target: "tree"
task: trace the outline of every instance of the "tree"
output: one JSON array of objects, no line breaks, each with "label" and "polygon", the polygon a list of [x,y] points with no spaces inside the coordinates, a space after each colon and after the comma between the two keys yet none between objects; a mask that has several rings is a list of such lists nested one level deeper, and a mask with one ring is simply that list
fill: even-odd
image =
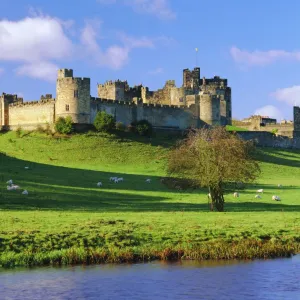
[{"label": "tree", "polygon": [[243,140],[236,135],[227,132],[225,128],[221,127],[216,127],[212,129],[203,129],[190,131],[187,138],[179,143],[169,154],[168,165],[168,171],[169,175],[176,175],[185,178],[191,179],[197,183],[202,187],[208,187],[210,193],[211,203],[211,210],[224,211],[224,190],[226,183],[233,182],[251,182],[259,175],[260,169],[257,161],[253,160],[254,146],[252,142]]},{"label": "tree", "polygon": [[63,134],[68,134],[72,132],[73,130],[73,121],[71,116],[68,116],[64,118],[63,117],[59,117],[57,121],[55,123],[55,130],[60,133]]},{"label": "tree", "polygon": [[94,121],[94,125],[97,131],[109,131],[115,128],[115,121],[113,116],[109,114],[104,111],[100,111],[102,112],[98,112],[96,116]]}]

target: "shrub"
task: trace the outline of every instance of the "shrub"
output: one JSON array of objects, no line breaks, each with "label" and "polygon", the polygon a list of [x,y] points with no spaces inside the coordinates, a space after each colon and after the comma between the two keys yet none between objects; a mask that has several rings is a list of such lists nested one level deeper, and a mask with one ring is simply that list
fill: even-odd
[{"label": "shrub", "polygon": [[109,114],[104,111],[100,111],[102,112],[98,112],[94,121],[94,125],[97,131],[104,131],[106,132],[112,130],[115,126],[115,121],[113,116]]},{"label": "shrub", "polygon": [[276,128],[272,129],[271,133],[275,135],[278,133],[278,129],[277,128],[275,129]]},{"label": "shrub", "polygon": [[58,119],[55,123],[55,128],[56,132],[63,134],[68,134],[72,132],[73,130],[73,125],[72,127],[73,122],[72,118],[69,116],[65,117],[67,118],[59,117]]},{"label": "shrub", "polygon": [[150,123],[146,120],[141,120],[137,122],[136,121],[135,128],[136,132],[140,135],[144,136],[148,136],[151,135],[152,131],[152,127],[151,123]]},{"label": "shrub", "polygon": [[116,129],[120,131],[125,131],[125,127],[126,128],[124,124],[121,122],[117,122],[116,125]]}]

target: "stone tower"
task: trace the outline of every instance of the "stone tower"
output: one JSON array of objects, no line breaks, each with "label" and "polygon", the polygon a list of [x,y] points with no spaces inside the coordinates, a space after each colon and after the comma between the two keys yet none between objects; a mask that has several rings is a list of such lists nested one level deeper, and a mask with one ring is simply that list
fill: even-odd
[{"label": "stone tower", "polygon": [[220,99],[219,95],[214,95],[209,92],[201,91],[200,94],[200,119],[206,123],[206,124],[213,125],[220,125],[221,121],[220,116]]},{"label": "stone tower", "polygon": [[200,68],[197,67],[193,69],[195,70],[190,71],[189,69],[184,69],[183,72],[183,87],[191,89],[199,89],[200,83]]},{"label": "stone tower", "polygon": [[296,138],[300,138],[300,107],[298,106],[294,106],[293,109],[294,125],[293,137]]},{"label": "stone tower", "polygon": [[71,116],[74,123],[79,124],[90,124],[90,78],[73,78],[73,69],[61,69],[58,71],[58,75],[56,87],[55,115],[56,120],[61,117]]}]

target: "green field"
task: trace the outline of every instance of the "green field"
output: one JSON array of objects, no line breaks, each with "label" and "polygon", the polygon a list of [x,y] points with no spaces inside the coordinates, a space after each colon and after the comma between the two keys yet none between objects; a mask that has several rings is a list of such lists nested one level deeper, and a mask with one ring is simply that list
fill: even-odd
[{"label": "green field", "polygon": [[[300,250],[300,151],[268,149],[260,149],[257,158],[261,163],[262,173],[257,182],[240,191],[240,198],[233,198],[232,191],[225,195],[225,213],[208,212],[207,189],[181,190],[170,189],[160,182],[160,178],[166,175],[164,168],[167,153],[175,141],[168,137],[152,138],[138,138],[128,132],[118,136],[92,133],[72,136],[68,138],[54,138],[40,133],[23,133],[20,138],[13,132],[0,134],[0,183],[0,265],[4,266],[115,262],[157,259],[175,259],[179,258],[192,259],[224,259],[287,256]],[[22,195],[21,191],[7,191],[5,182],[10,179],[28,191],[29,195]],[[265,190],[262,199],[254,199],[255,192],[259,187]],[[124,177],[124,181],[116,184],[109,181],[110,176]],[[275,202],[270,199],[275,194],[281,196],[282,202]],[[102,188],[97,187],[98,180],[104,184]],[[152,179],[150,184],[144,181],[148,178]],[[283,188],[278,188],[277,184],[282,184]]]},{"label": "green field", "polygon": [[229,131],[249,131],[248,129],[239,127],[238,126],[230,125],[226,125],[226,130]]}]

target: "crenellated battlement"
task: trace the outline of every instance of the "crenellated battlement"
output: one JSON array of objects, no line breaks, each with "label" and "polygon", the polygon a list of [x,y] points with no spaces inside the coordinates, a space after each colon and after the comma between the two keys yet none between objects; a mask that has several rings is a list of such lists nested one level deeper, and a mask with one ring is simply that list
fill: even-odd
[{"label": "crenellated battlement", "polygon": [[191,70],[187,69],[183,70],[183,86],[176,87],[175,80],[167,80],[161,89],[151,91],[148,87],[140,84],[129,87],[127,80],[109,80],[102,84],[97,84],[97,97],[91,97],[90,78],[86,77],[74,77],[73,69],[60,69],[57,74],[56,89],[56,94],[55,98],[50,94],[41,95],[40,100],[23,102],[17,95],[0,95],[0,125],[9,126],[23,123],[30,124],[46,121],[53,124],[60,117],[70,116],[76,124],[92,124],[97,112],[104,110],[115,117],[117,121],[127,124],[135,120],[146,119],[155,126],[176,126],[181,128],[198,127],[204,122],[210,125],[231,124],[231,89],[227,87],[227,79],[223,79],[217,76],[211,79],[200,79],[200,68],[195,68]]},{"label": "crenellated battlement", "polygon": [[53,98],[49,99],[45,99],[37,100],[22,102],[16,102],[9,104],[9,107],[12,108],[19,107],[36,106],[40,106],[42,105],[55,103],[55,99]]}]

